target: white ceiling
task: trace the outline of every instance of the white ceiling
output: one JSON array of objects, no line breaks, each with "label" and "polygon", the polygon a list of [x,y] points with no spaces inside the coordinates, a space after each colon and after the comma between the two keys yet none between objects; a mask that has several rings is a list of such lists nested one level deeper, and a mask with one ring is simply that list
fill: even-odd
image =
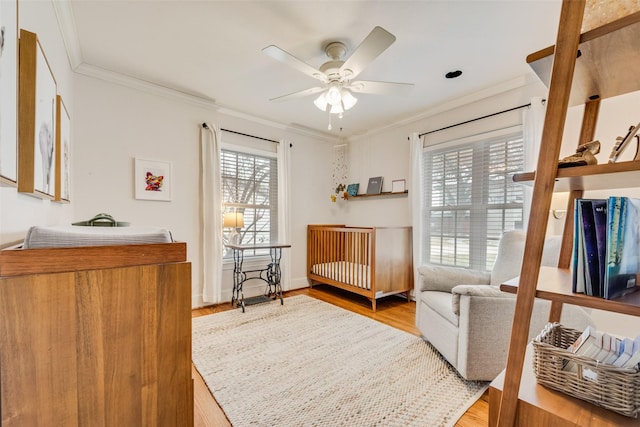
[{"label": "white ceiling", "polygon": [[[332,135],[346,137],[362,133],[423,112],[447,101],[488,88],[532,72],[524,60],[528,54],[554,43],[560,8],[560,0],[339,1],[315,0],[273,1],[149,1],[135,0],[105,1],[71,0],[71,8],[79,62],[211,100],[223,107],[275,122],[327,133],[328,116],[313,105],[313,96],[282,102],[273,102],[268,99],[316,86],[317,81],[265,55],[261,49],[273,43],[316,68],[328,59],[322,45],[335,40],[346,43],[349,55],[375,26],[382,26],[398,39],[359,75],[358,79],[415,83],[412,93],[405,97],[358,94],[359,103],[340,120],[334,119]],[[444,79],[444,73],[457,69],[463,70],[463,76],[452,80]]]}]

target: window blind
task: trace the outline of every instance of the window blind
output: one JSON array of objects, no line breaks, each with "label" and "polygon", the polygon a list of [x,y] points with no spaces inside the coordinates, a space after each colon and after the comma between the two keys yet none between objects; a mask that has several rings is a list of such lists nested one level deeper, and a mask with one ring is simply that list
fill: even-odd
[{"label": "window blind", "polygon": [[[228,149],[222,149],[221,154],[221,168],[223,203],[224,213],[233,212],[243,213],[244,219],[244,226],[240,229],[239,244],[259,244],[277,240],[277,226],[278,222],[277,201],[278,188],[277,179],[277,159],[269,156]],[[245,256],[268,254],[268,250],[251,252],[245,250]],[[231,230],[225,230],[225,239],[230,239]],[[224,256],[231,256],[228,252]]]},{"label": "window blind", "polygon": [[423,224],[427,234],[426,244],[423,251],[426,262],[479,269],[491,269],[497,253],[498,241],[504,231],[522,228],[522,214],[524,195],[522,187],[513,183],[512,174],[523,171],[524,155],[522,132],[518,127],[518,131],[490,136],[471,142],[449,144],[428,148],[424,150],[425,180],[425,200]]}]

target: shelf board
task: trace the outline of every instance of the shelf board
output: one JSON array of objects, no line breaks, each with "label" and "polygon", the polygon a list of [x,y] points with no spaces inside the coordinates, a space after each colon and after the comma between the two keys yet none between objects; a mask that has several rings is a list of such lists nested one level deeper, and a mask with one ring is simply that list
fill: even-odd
[{"label": "shelf board", "polygon": [[408,190],[406,190],[402,192],[382,192],[378,194],[359,194],[355,196],[349,196],[348,200],[361,198],[380,197],[399,197],[408,195]]},{"label": "shelf board", "polygon": [[[640,180],[640,161],[635,160],[615,163],[606,163],[602,164],[558,169],[554,191],[558,192],[589,189],[590,190],[600,190],[622,188],[633,188],[637,187]],[[529,183],[533,184],[535,177],[535,172],[527,172],[513,175],[513,181],[519,183]]]},{"label": "shelf board", "polygon": [[[537,286],[536,297],[547,300],[558,301],[564,303],[577,305],[586,307],[636,316],[640,316],[640,290],[613,300],[605,300],[605,299],[572,292],[572,275],[570,270],[543,266],[540,270]],[[506,282],[499,287],[503,292],[516,293],[519,285],[519,277]]]},{"label": "shelf board", "polygon": [[[565,394],[537,384],[533,368],[532,360],[533,348],[529,345],[525,354],[525,360],[518,397],[518,413],[516,425],[538,425],[571,426],[585,425],[605,427],[640,426],[640,419],[627,417]],[[504,370],[491,384],[489,389],[490,409],[490,425],[496,425],[498,407],[504,384]]]},{"label": "shelf board", "polygon": [[[594,96],[598,96],[602,99],[640,90],[640,69],[636,66],[640,61],[640,49],[638,49],[638,40],[640,40],[640,11],[632,14],[590,31],[581,34],[579,48],[580,56],[577,58],[569,102],[570,106],[583,104]],[[527,62],[545,85],[549,87],[551,71],[554,56],[555,46],[551,46],[531,54],[527,58]]]}]

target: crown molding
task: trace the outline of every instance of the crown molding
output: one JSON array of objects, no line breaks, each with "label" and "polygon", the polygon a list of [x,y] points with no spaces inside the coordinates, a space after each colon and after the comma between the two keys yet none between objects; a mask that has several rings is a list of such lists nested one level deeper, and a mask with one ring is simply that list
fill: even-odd
[{"label": "crown molding", "polygon": [[83,62],[81,50],[77,34],[73,12],[70,0],[52,0],[52,2],[57,20],[59,29],[61,33],[71,68],[74,72]]},{"label": "crown molding", "polygon": [[217,104],[214,99],[205,98],[160,85],[84,63],[82,63],[74,70],[78,74],[116,84],[162,97],[190,104],[199,107],[215,111],[220,114],[236,117],[284,131],[288,131],[309,136],[320,139],[334,141],[333,137],[314,130],[293,125],[276,122],[242,112]]},{"label": "crown molding", "polygon": [[208,109],[219,110],[219,106],[216,104],[214,99],[205,98],[179,91],[175,89],[166,87],[129,76],[84,63],[81,63],[75,71],[78,74],[98,79],[145,92],[159,96],[184,102]]},{"label": "crown molding", "polygon": [[541,81],[532,73],[517,77],[497,85],[456,98],[438,105],[432,108],[425,110],[418,114],[382,126],[375,129],[369,130],[365,133],[350,138],[350,140],[356,140],[369,135],[415,123],[422,121],[439,114],[470,104],[517,89]]}]

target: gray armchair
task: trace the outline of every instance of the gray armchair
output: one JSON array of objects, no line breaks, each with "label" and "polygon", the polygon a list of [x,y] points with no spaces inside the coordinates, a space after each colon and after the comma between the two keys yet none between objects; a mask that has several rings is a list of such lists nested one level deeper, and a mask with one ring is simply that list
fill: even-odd
[{"label": "gray armchair", "polygon": [[[416,324],[424,339],[429,342],[452,364],[464,378],[471,380],[492,380],[505,368],[515,304],[515,295],[499,291],[499,284],[519,275],[523,257],[525,233],[519,231],[505,232],[500,241],[496,261],[491,272],[477,271],[468,269],[429,264],[424,264],[417,269],[420,275],[416,291]],[[576,306],[565,306],[561,321],[564,325],[581,330],[592,323],[588,311]],[[537,335],[547,322],[550,305],[548,301],[535,300],[528,339]],[[560,242],[559,237],[546,240],[542,265],[553,266],[557,265]]]}]

